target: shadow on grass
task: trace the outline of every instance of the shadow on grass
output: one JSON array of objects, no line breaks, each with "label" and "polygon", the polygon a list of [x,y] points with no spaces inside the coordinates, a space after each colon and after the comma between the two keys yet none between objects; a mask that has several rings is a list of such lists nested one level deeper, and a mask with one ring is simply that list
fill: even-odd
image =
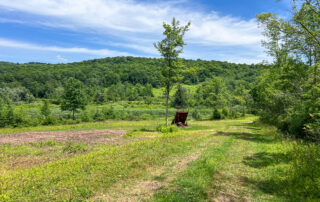
[{"label": "shadow on grass", "polygon": [[[258,169],[257,173],[261,173],[261,175],[265,177],[252,178],[248,176],[243,176],[241,181],[248,186],[252,187],[256,191],[265,193],[266,194],[278,196],[278,200],[282,200],[287,201],[287,199],[293,199],[293,195],[289,185],[293,183],[288,178],[288,170],[284,167],[277,165],[280,164],[288,164],[292,159],[291,154],[279,153],[259,152],[252,155],[243,158],[242,163],[250,167]],[[265,171],[270,169],[267,175]]]},{"label": "shadow on grass", "polygon": [[222,131],[218,132],[214,135],[225,136],[232,136],[237,139],[241,139],[242,140],[255,142],[260,143],[274,143],[278,141],[278,139],[273,136],[262,135],[257,133],[250,133],[232,132],[220,132]]},{"label": "shadow on grass", "polygon": [[281,163],[289,163],[290,160],[288,155],[283,153],[272,153],[264,152],[260,152],[250,156],[244,157],[243,162],[246,165],[255,168],[261,168]]},{"label": "shadow on grass", "polygon": [[195,125],[190,125],[190,126],[185,128],[181,127],[182,130],[190,131],[197,130],[207,130],[213,128],[209,126]]},{"label": "shadow on grass", "polygon": [[316,181],[312,180],[311,174],[302,173],[298,172],[294,174],[292,172],[282,168],[277,168],[275,172],[270,172],[268,177],[265,179],[254,179],[247,177],[242,177],[242,181],[248,185],[249,185],[258,191],[268,194],[276,196],[283,199],[283,201],[320,201],[320,187]]},{"label": "shadow on grass", "polygon": [[286,199],[292,198],[292,196],[289,192],[288,185],[288,181],[284,179],[282,179],[278,176],[275,176],[272,178],[267,179],[263,180],[258,180],[249,178],[246,176],[247,177],[242,177],[242,182],[243,182],[256,190],[267,194],[274,195],[281,198]]}]

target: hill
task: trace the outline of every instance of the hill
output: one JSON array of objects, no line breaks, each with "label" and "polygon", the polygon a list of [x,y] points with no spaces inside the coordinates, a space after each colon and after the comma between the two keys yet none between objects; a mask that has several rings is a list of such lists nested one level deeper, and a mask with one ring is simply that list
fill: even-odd
[{"label": "hill", "polygon": [[[37,98],[50,98],[55,99],[64,84],[68,78],[73,77],[81,81],[86,86],[91,89],[91,97],[101,89],[109,87],[114,84],[123,83],[128,83],[134,85],[140,84],[143,85],[150,84],[155,88],[161,87],[161,78],[160,73],[163,63],[163,59],[131,57],[114,57],[112,58],[107,58],[91,60],[80,62],[61,64],[32,63],[20,64],[4,62],[0,62],[0,88],[24,88]],[[181,82],[184,84],[195,85],[213,77],[222,77],[227,84],[228,88],[232,91],[240,84],[244,85],[246,89],[250,89],[258,77],[266,66],[259,64],[257,65],[237,64],[225,62],[197,60],[184,60],[183,63],[185,66],[181,73],[183,78]]]}]

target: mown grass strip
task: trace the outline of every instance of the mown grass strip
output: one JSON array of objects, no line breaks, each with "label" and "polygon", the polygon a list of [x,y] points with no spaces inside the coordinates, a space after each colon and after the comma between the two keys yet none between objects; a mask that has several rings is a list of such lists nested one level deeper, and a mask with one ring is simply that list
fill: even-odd
[{"label": "mown grass strip", "polygon": [[224,142],[220,147],[212,146],[197,160],[191,163],[187,170],[186,170],[175,180],[174,180],[170,186],[166,188],[161,190],[154,195],[153,201],[205,201],[208,197],[208,191],[212,185],[214,173],[219,166],[222,162],[225,157],[227,151],[232,145],[234,141],[234,137],[230,137],[229,139]]},{"label": "mown grass strip", "polygon": [[64,159],[46,164],[41,166],[19,171],[11,174],[0,176],[0,200],[11,201],[31,201],[35,200],[39,201],[58,200],[82,200],[90,198],[97,192],[102,192],[107,189],[115,182],[121,179],[126,179],[143,175],[148,167],[158,165],[162,165],[168,157],[186,152],[201,142],[206,141],[213,136],[200,134],[182,133],[184,134],[171,135],[168,137],[162,137],[156,138],[112,148],[105,148],[100,151],[82,155],[81,154],[69,159]]}]

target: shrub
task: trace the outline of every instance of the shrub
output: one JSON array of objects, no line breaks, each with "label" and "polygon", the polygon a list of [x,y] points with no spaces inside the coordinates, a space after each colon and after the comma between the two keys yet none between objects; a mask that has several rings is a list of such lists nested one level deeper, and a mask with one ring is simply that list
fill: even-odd
[{"label": "shrub", "polygon": [[142,133],[139,131],[133,130],[135,131],[130,131],[125,134],[124,137],[131,137],[138,136]]},{"label": "shrub", "polygon": [[93,116],[93,119],[96,121],[101,121],[105,120],[104,114],[102,112],[102,110],[101,112],[98,108]]},{"label": "shrub", "polygon": [[47,116],[47,118],[46,116],[42,122],[42,125],[55,125],[57,122],[58,121],[51,116]]},{"label": "shrub", "polygon": [[196,120],[201,120],[202,119],[200,113],[196,108],[192,113],[192,118]]},{"label": "shrub", "polygon": [[87,111],[83,111],[81,114],[81,121],[84,122],[90,122],[91,120],[89,115]]},{"label": "shrub", "polygon": [[156,131],[163,133],[171,133],[176,132],[178,131],[178,127],[175,125],[168,126],[168,127],[164,125],[159,125],[156,129]]},{"label": "shrub", "polygon": [[149,114],[144,113],[139,117],[143,120],[151,120],[152,118],[153,117]]},{"label": "shrub", "polygon": [[57,144],[55,140],[49,140],[43,143],[45,147],[46,146],[55,146]]},{"label": "shrub", "polygon": [[222,115],[220,111],[216,109],[213,111],[212,119],[215,120],[220,120],[222,117]]},{"label": "shrub", "polygon": [[72,141],[68,141],[64,147],[63,150],[64,153],[74,153],[83,152],[87,151],[87,145],[84,143],[73,143]]},{"label": "shrub", "polygon": [[32,146],[40,148],[46,146],[50,146],[48,147],[55,146],[57,144],[55,140],[47,140],[49,141],[33,142],[29,144],[32,145]]},{"label": "shrub", "polygon": [[291,167],[289,170],[288,187],[290,195],[294,196],[303,197],[307,197],[310,199],[319,199],[320,195],[320,158],[319,160],[320,153],[320,149],[319,145],[315,144],[304,144],[300,142],[293,143],[292,158],[293,162]]},{"label": "shrub", "polygon": [[222,114],[224,118],[230,117],[229,116],[229,110],[226,108],[225,107],[222,111]]}]

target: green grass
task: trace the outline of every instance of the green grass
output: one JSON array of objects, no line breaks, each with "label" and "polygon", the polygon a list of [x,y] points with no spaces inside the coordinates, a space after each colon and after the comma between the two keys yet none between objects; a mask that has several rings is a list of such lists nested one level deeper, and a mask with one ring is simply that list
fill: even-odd
[{"label": "green grass", "polygon": [[70,200],[90,198],[94,192],[101,189],[107,189],[114,182],[120,179],[134,177],[144,170],[149,166],[162,164],[168,156],[178,153],[182,153],[189,149],[198,140],[203,138],[202,136],[196,137],[187,137],[186,134],[177,134],[170,137],[163,137],[151,140],[147,140],[118,147],[108,148],[103,148],[99,151],[83,155],[78,155],[72,158],[65,159],[50,163],[43,166],[35,167],[27,170],[23,170],[0,177],[1,187],[1,195],[3,199],[15,201],[20,200],[60,200],[65,199]]},{"label": "green grass", "polygon": [[243,119],[216,121],[189,121],[190,128],[181,128],[176,132],[163,134],[156,131],[156,127],[164,120],[135,121],[111,121],[70,125],[7,129],[1,129],[0,133],[15,133],[25,131],[53,131],[64,130],[68,131],[110,129],[122,129],[127,130],[123,144],[108,143],[61,142],[51,141],[28,143],[17,145],[0,145],[0,201],[64,201],[68,200],[77,201],[86,200],[93,201],[124,200],[169,201],[315,201],[320,200],[320,145],[296,140],[286,139],[273,127],[256,122],[257,117],[249,116]]},{"label": "green grass", "polygon": [[209,188],[212,183],[213,179],[213,175],[220,163],[224,160],[226,151],[230,148],[234,140],[232,136],[226,140],[220,147],[212,146],[207,149],[199,159],[191,163],[188,169],[175,179],[172,183],[172,185],[163,190],[162,190],[155,194],[154,200],[157,201],[204,201],[208,199],[208,192]]}]

